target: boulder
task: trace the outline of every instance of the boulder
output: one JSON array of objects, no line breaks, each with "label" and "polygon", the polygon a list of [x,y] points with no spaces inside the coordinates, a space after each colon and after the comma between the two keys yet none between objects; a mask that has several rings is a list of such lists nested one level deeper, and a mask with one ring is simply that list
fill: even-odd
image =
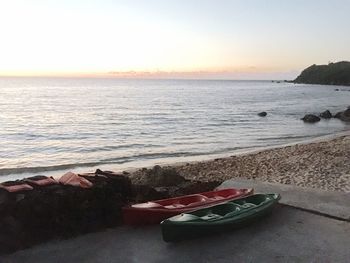
[{"label": "boulder", "polygon": [[148,185],[153,187],[166,186],[174,186],[186,181],[186,179],[180,175],[179,174],[176,170],[175,168],[169,167],[163,168],[158,165],[157,165],[152,168],[154,169],[149,169],[146,171],[144,179],[146,181],[142,184]]},{"label": "boulder", "polygon": [[320,118],[318,116],[311,114],[307,114],[300,120],[304,120],[302,121],[309,123],[314,123],[320,121]]},{"label": "boulder", "polygon": [[341,111],[342,112],[338,112],[332,117],[340,119],[340,115],[341,116],[343,112]]},{"label": "boulder", "polygon": [[258,113],[258,116],[263,117],[267,116],[267,112],[263,111],[263,112]]},{"label": "boulder", "polygon": [[177,172],[175,168],[171,167],[161,167],[157,165],[150,169],[141,169],[136,172],[136,176],[132,177],[132,202],[136,203],[159,199],[175,197],[183,195],[193,194],[212,190],[222,183],[218,181],[208,182],[196,181],[192,180],[188,180],[183,177]]},{"label": "boulder", "polygon": [[132,195],[131,202],[134,203],[140,203],[155,200],[167,198],[171,197],[168,193],[168,189],[156,188],[151,187],[146,185],[132,185]]},{"label": "boulder", "polygon": [[332,118],[332,115],[330,111],[328,110],[325,111],[319,114],[321,115],[319,115],[321,118],[328,119]]},{"label": "boulder", "polygon": [[350,117],[350,109],[348,106],[347,111],[346,109],[343,113],[343,116],[348,117]]},{"label": "boulder", "polygon": [[171,194],[172,197],[184,195],[194,194],[204,192],[211,191],[215,189],[217,187],[222,184],[222,181],[212,181],[208,182],[198,181],[188,181],[178,186],[176,192],[172,193]]},{"label": "boulder", "polygon": [[165,186],[153,187],[146,185],[132,185],[133,192],[133,196],[132,201],[134,203],[140,203],[160,199],[176,197],[184,195],[194,194],[204,192],[211,191],[217,187],[223,182],[217,181],[206,182],[186,180],[186,181],[181,183],[177,185],[169,186]]},{"label": "boulder", "polygon": [[350,109],[349,107],[344,111],[339,112],[334,115],[334,118],[337,118],[345,122],[350,122]]}]

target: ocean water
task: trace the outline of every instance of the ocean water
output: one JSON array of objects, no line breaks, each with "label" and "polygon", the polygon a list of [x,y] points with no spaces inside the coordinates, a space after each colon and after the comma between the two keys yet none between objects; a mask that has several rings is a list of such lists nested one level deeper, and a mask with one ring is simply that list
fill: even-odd
[{"label": "ocean water", "polygon": [[[267,81],[179,80],[138,80],[66,78],[0,78],[0,181],[38,174],[59,175],[68,170],[77,171],[91,171],[98,167],[105,169],[118,170],[134,167],[140,167],[158,163],[167,163],[200,159],[221,155],[230,155],[238,151],[289,143],[332,133],[348,130],[350,126],[336,119],[323,120],[315,124],[305,124],[300,119],[307,113],[318,113],[327,109],[334,113],[344,109],[350,105],[350,88],[314,85],[297,85],[289,83],[275,83]],[[256,115],[263,110],[269,114],[264,119]]]}]

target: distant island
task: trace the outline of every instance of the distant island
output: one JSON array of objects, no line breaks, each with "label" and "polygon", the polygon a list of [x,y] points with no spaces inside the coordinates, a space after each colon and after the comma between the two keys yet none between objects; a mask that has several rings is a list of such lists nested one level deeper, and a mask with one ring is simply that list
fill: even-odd
[{"label": "distant island", "polygon": [[327,65],[313,65],[309,67],[302,71],[300,75],[292,82],[296,83],[314,84],[335,85],[343,85],[350,86],[350,62],[344,61],[334,63],[330,63]]}]

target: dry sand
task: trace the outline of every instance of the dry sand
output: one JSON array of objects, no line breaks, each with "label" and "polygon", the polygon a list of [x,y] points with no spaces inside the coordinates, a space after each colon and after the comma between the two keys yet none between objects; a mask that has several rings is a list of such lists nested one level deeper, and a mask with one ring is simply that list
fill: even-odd
[{"label": "dry sand", "polygon": [[[192,179],[204,181],[225,180],[234,178],[257,179],[255,180],[295,185],[303,187],[310,187],[325,190],[350,192],[350,132],[345,135],[332,137],[330,139],[317,141],[264,150],[248,154],[244,154],[207,161],[182,164],[173,166],[181,175],[188,179]],[[136,176],[142,176],[143,171],[141,169],[133,174]]]}]

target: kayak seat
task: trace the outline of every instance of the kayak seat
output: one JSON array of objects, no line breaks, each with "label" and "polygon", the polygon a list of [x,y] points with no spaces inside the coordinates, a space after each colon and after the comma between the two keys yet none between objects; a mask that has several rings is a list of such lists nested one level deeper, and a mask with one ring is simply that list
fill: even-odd
[{"label": "kayak seat", "polygon": [[246,203],[242,205],[241,206],[241,207],[247,209],[248,208],[252,208],[258,206],[252,203]]},{"label": "kayak seat", "polygon": [[132,207],[137,208],[160,208],[164,207],[160,204],[153,202],[145,202],[147,203],[135,204],[137,205],[132,205]]},{"label": "kayak seat", "polygon": [[217,214],[211,213],[210,213],[206,215],[201,217],[200,218],[204,220],[208,221],[220,219],[224,216],[222,216]]},{"label": "kayak seat", "polygon": [[183,198],[179,198],[176,203],[178,203],[184,205],[191,205],[205,202],[206,200],[207,202],[207,197],[206,197],[202,195],[197,194],[195,195],[190,196]]},{"label": "kayak seat", "polygon": [[248,203],[256,205],[260,205],[268,201],[266,195],[261,194],[258,194],[254,195],[244,198],[244,200],[235,200],[231,202],[241,205],[245,205],[244,204]]},{"label": "kayak seat", "polygon": [[214,196],[209,199],[217,200],[221,200],[226,198],[222,196]]},{"label": "kayak seat", "polygon": [[163,207],[170,209],[178,208],[182,208],[186,206],[186,205],[181,204],[177,203],[178,204],[174,204],[165,206]]},{"label": "kayak seat", "polygon": [[187,221],[195,221],[202,220],[201,217],[196,216],[196,215],[184,213],[185,214],[181,214],[170,219],[170,220],[182,222]]},{"label": "kayak seat", "polygon": [[224,189],[214,192],[210,192],[204,193],[202,194],[209,198],[214,198],[219,196],[223,198],[227,198],[233,196],[237,196],[237,195],[240,191],[236,189]]},{"label": "kayak seat", "polygon": [[220,216],[226,216],[227,214],[232,212],[236,212],[237,209],[239,209],[237,205],[232,204],[228,203],[227,203],[212,207],[210,213],[219,215]]}]

